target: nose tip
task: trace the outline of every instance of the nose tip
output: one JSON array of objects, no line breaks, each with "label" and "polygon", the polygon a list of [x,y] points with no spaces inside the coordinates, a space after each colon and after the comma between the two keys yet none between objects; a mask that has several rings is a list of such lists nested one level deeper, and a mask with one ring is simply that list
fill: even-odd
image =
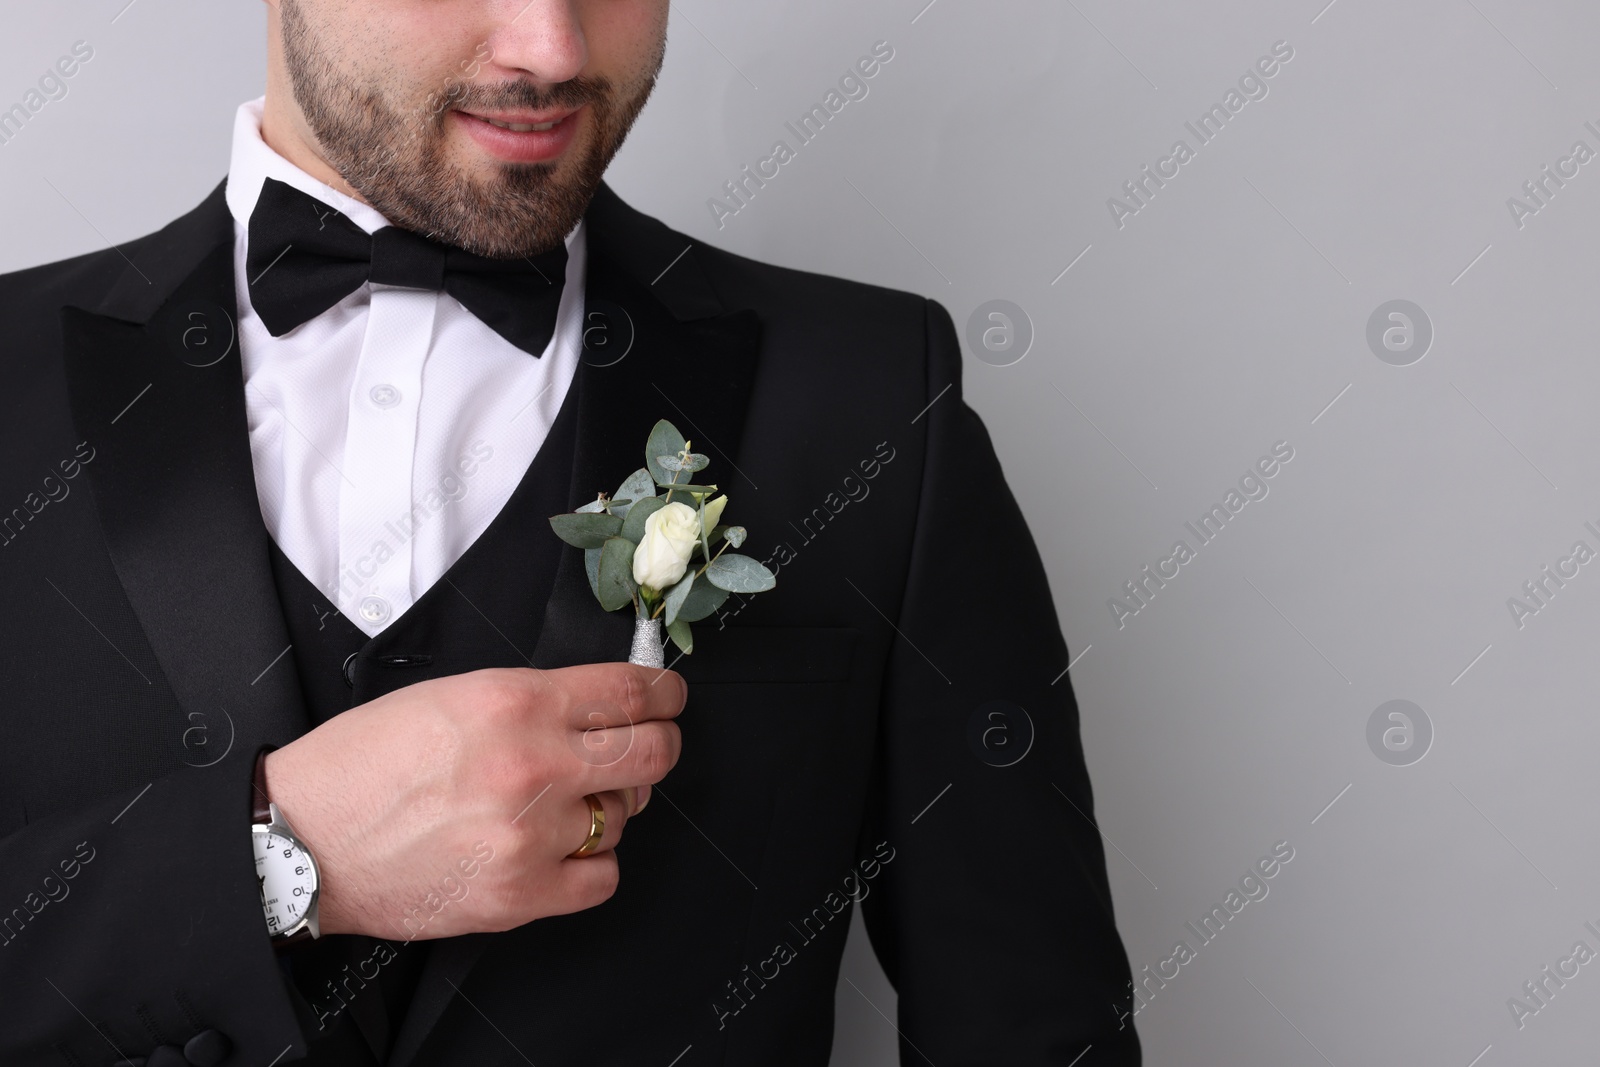
[{"label": "nose tip", "polygon": [[553,85],[569,81],[581,74],[588,62],[587,44],[575,0],[529,0],[524,4],[518,4],[516,13],[487,39],[491,52],[484,65],[491,75],[515,76],[520,73],[534,75],[542,84]]}]

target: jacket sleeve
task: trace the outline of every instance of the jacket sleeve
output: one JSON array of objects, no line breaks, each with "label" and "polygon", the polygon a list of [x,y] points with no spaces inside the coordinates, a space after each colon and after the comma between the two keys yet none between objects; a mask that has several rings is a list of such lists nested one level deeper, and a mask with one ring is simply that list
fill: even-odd
[{"label": "jacket sleeve", "polygon": [[263,917],[249,831],[254,752],[236,752],[211,767],[186,767],[141,787],[111,793],[92,803],[36,819],[0,840],[0,1062],[9,1067],[94,1067],[147,1056],[158,1044],[182,1045],[202,1031],[215,1029],[233,1050],[226,1063],[286,1063],[304,1056],[306,1047]]},{"label": "jacket sleeve", "polygon": [[950,315],[938,302],[927,301],[926,459],[905,592],[886,673],[872,792],[858,848],[864,856],[881,843],[893,850],[874,892],[862,900],[863,918],[877,957],[897,992],[902,1063],[935,1062],[941,1067],[1138,1065],[1140,1046],[1125,1011],[1131,980],[1126,955],[1117,933],[1070,680],[1064,673],[1068,656],[1040,557],[981,420],[961,397],[961,352]]}]

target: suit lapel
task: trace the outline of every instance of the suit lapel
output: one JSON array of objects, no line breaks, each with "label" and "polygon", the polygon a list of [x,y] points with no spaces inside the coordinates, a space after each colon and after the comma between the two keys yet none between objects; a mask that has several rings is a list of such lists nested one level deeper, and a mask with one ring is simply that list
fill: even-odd
[{"label": "suit lapel", "polygon": [[[713,289],[690,241],[658,221],[631,208],[602,183],[587,213],[588,259],[585,286],[587,343],[577,378],[579,412],[569,509],[594,499],[598,491],[612,493],[626,476],[644,464],[644,442],[653,423],[663,417],[674,423],[698,451],[709,454],[715,483],[733,495],[749,485],[734,467],[757,363],[762,324],[753,310],[728,311]],[[603,611],[589,587],[580,550],[564,546],[532,660],[539,669],[629,658],[633,627],[631,610]],[[490,935],[476,934],[435,941],[389,1058],[390,1067],[406,1067],[489,943]],[[529,532],[530,537],[555,537],[547,526]]]},{"label": "suit lapel", "polygon": [[105,542],[130,604],[181,706],[192,711],[226,711],[235,728],[233,745],[246,759],[258,741],[284,745],[306,729],[307,719],[292,657],[282,655],[289,643],[272,576],[253,474],[236,329],[232,219],[223,200],[224,181],[195,209],[141,243],[118,281],[92,310],[62,307],[64,370],[75,429],[96,449],[97,462],[86,468]]}]

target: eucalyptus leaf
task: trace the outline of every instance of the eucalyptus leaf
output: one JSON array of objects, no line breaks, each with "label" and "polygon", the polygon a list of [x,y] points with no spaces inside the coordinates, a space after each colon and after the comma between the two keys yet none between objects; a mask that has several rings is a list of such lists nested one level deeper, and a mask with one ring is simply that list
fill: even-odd
[{"label": "eucalyptus leaf", "polygon": [[685,468],[685,462],[676,456],[661,455],[656,457],[657,463],[669,472],[682,472]]},{"label": "eucalyptus leaf", "polygon": [[630,507],[628,515],[620,528],[620,536],[636,545],[642,540],[645,530],[645,523],[649,516],[666,505],[666,500],[662,497],[648,497],[639,501],[636,506]]},{"label": "eucalyptus leaf", "polygon": [[646,466],[652,478],[658,483],[670,483],[672,472],[660,466],[658,457],[665,455],[674,456],[679,452],[687,449],[688,443],[674,425],[664,419],[657,422],[651,431],[645,449]]},{"label": "eucalyptus leaf", "polygon": [[699,621],[713,614],[725,601],[729,595],[728,591],[719,588],[707,581],[696,579],[677,611],[676,617],[678,621],[687,622]]},{"label": "eucalyptus leaf", "polygon": [[631,504],[655,495],[654,479],[650,471],[645,468],[640,468],[628,476],[614,495],[612,513],[625,516]]},{"label": "eucalyptus leaf", "polygon": [[681,469],[693,472],[697,472],[706,469],[710,463],[710,458],[704,454],[694,453],[690,452]]},{"label": "eucalyptus leaf", "polygon": [[707,566],[703,576],[714,585],[734,593],[748,594],[766,591],[775,587],[775,576],[755,558],[733,553],[724,552]]},{"label": "eucalyptus leaf", "polygon": [[687,570],[684,577],[672,586],[667,592],[665,598],[665,622],[669,626],[677,619],[680,611],[695,582],[695,574],[693,570]]},{"label": "eucalyptus leaf", "polygon": [[697,495],[708,495],[715,494],[718,490],[717,485],[707,485],[688,483],[687,482],[675,484],[669,481],[662,481],[657,483],[659,488]]},{"label": "eucalyptus leaf", "polygon": [[686,654],[692,653],[693,643],[690,627],[687,621],[681,618],[667,625],[668,635],[677,646]]},{"label": "eucalyptus leaf", "polygon": [[549,517],[554,532],[566,543],[585,549],[602,547],[607,538],[615,536],[622,530],[623,520],[618,516],[602,513],[566,513]]},{"label": "eucalyptus leaf", "polygon": [[615,610],[631,603],[637,587],[632,575],[632,561],[636,545],[624,538],[619,536],[607,539],[601,549],[597,578],[597,594],[603,608],[608,611]]},{"label": "eucalyptus leaf", "polygon": [[715,527],[705,536],[704,540],[697,539],[694,546],[692,555],[703,563],[708,558],[705,549],[716,545],[719,534],[722,527]]},{"label": "eucalyptus leaf", "polygon": [[747,536],[747,532],[743,526],[731,526],[725,528],[723,535],[727,541],[732,547],[737,548],[743,544]]},{"label": "eucalyptus leaf", "polygon": [[592,592],[599,598],[599,586],[598,577],[600,560],[603,550],[599,548],[585,549],[584,555],[585,559],[585,570]]},{"label": "eucalyptus leaf", "polygon": [[598,498],[583,505],[576,509],[576,513],[604,513],[607,509],[607,501]]}]

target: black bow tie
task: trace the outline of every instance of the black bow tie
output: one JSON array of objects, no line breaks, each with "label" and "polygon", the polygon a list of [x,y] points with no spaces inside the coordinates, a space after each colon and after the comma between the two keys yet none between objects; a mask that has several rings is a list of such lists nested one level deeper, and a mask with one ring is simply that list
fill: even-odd
[{"label": "black bow tie", "polygon": [[336,209],[281,181],[267,177],[249,222],[246,267],[251,303],[271,333],[278,337],[335,305],[366,281],[447,292],[502,337],[536,357],[542,354],[552,338],[566,269],[567,248],[564,242],[537,256],[514,259],[489,259],[394,226],[383,227],[369,235]]}]

